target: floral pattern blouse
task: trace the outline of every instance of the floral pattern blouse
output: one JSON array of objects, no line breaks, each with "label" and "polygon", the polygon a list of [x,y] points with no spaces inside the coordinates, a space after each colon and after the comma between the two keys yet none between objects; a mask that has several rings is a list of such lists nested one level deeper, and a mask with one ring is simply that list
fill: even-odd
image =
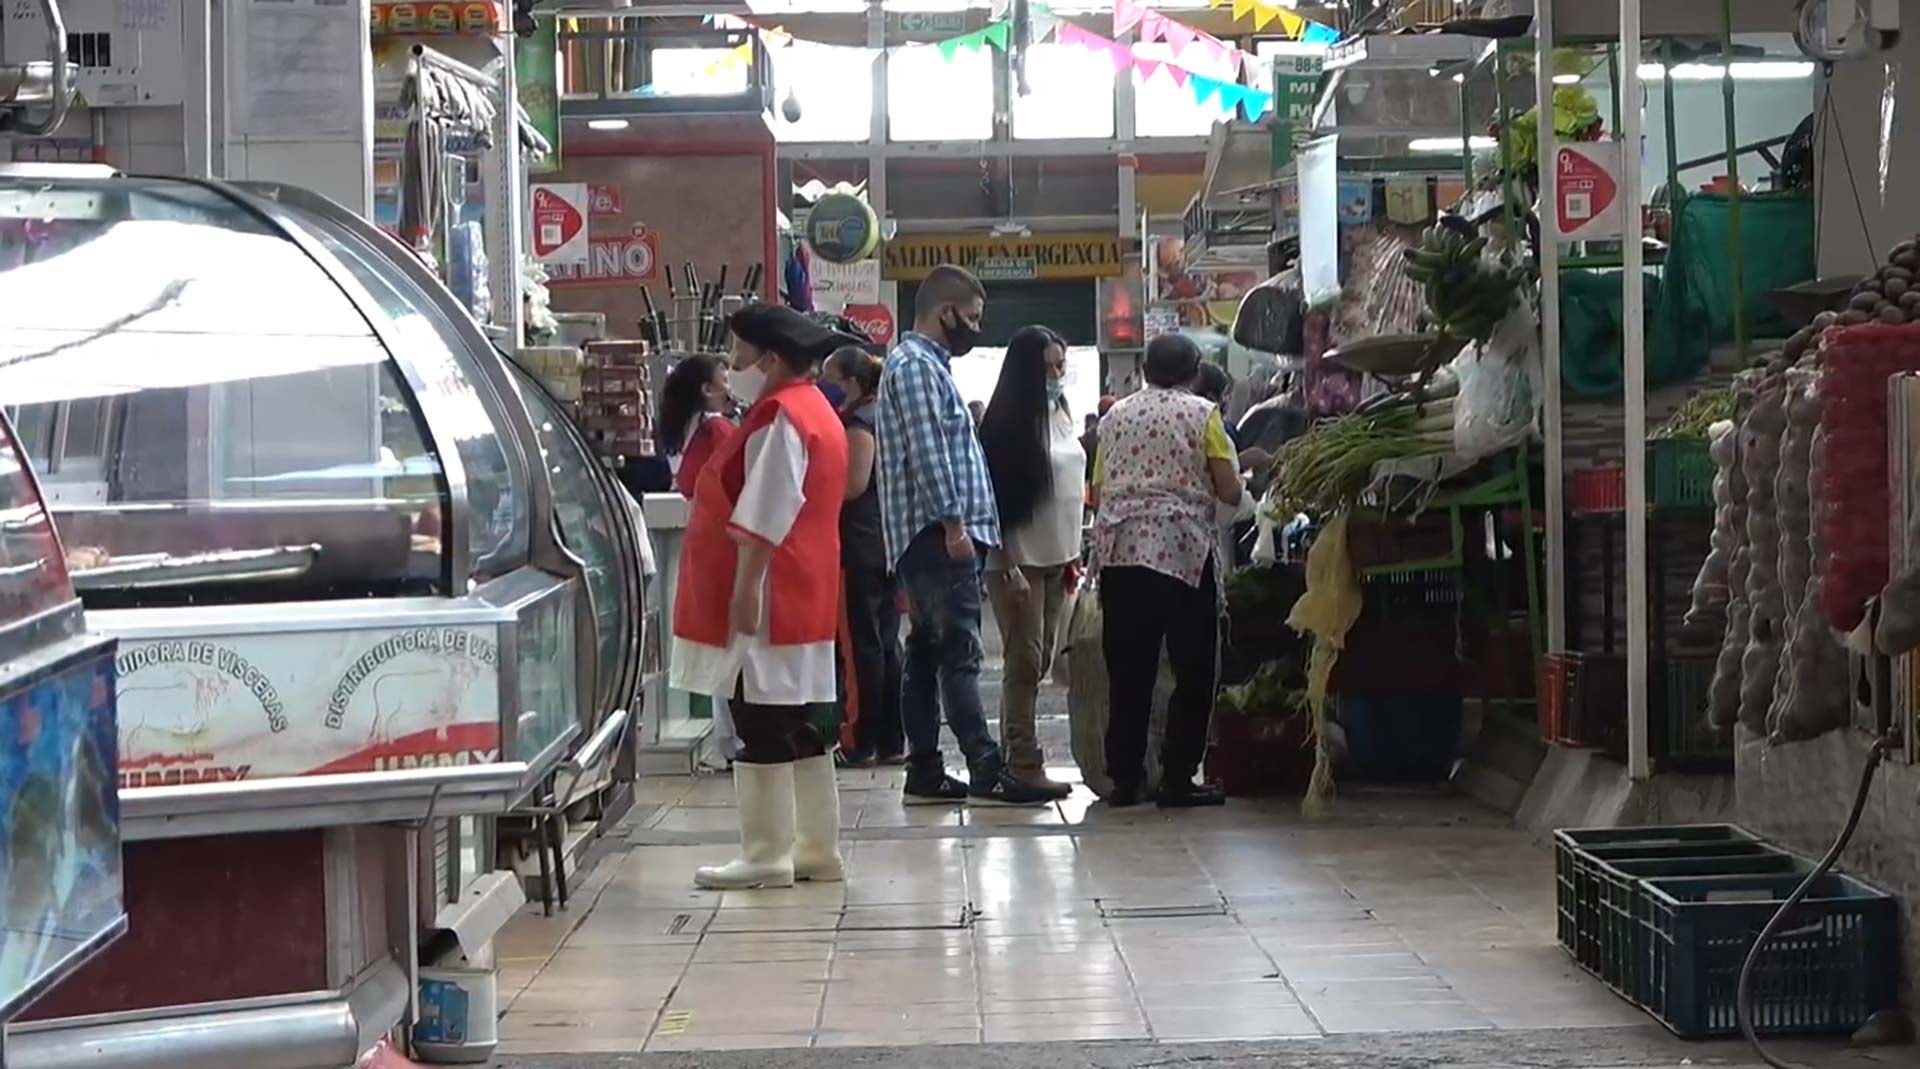
[{"label": "floral pattern blouse", "polygon": [[[1116,404],[1100,422],[1094,483],[1100,494],[1094,529],[1093,568],[1144,567],[1198,587],[1219,544],[1210,461],[1235,457],[1217,409],[1209,401],[1182,390],[1150,387]],[[1214,568],[1216,584],[1224,591],[1222,569]]]}]

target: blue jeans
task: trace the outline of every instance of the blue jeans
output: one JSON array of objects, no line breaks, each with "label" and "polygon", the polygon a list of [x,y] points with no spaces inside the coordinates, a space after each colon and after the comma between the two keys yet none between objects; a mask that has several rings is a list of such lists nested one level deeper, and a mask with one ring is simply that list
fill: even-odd
[{"label": "blue jeans", "polygon": [[946,552],[943,529],[938,524],[919,532],[895,567],[908,601],[911,631],[906,641],[901,713],[909,746],[909,778],[924,782],[944,773],[939,734],[941,708],[977,784],[998,777],[1003,767],[1001,752],[988,727],[979,688],[982,661],[982,582],[986,549],[977,545],[973,563],[955,563]]}]

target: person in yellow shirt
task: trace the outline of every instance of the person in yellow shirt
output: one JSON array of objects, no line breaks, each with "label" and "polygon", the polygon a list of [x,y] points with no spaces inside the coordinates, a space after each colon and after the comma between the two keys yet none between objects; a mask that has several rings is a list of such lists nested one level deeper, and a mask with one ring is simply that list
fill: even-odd
[{"label": "person in yellow shirt", "polygon": [[1103,649],[1109,672],[1110,713],[1105,746],[1108,772],[1115,786],[1105,800],[1115,808],[1139,804],[1146,796],[1145,752],[1154,684],[1164,650],[1175,680],[1163,746],[1158,804],[1164,809],[1222,805],[1225,797],[1217,788],[1197,782],[1218,685],[1219,622],[1224,602],[1224,563],[1221,559],[1215,504],[1238,507],[1244,494],[1235,451],[1216,405],[1189,390],[1201,367],[1201,353],[1191,338],[1164,334],[1149,344],[1144,363],[1145,389],[1119,402],[1101,421],[1092,495],[1096,504],[1093,560],[1103,615]]}]

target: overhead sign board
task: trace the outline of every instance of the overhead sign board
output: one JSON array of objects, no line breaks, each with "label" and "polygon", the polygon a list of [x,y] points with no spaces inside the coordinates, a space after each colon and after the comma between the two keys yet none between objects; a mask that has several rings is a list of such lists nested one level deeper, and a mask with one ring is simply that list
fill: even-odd
[{"label": "overhead sign board", "polygon": [[1108,277],[1121,274],[1128,256],[1118,235],[1099,233],[1063,233],[1004,237],[986,234],[960,235],[913,235],[888,240],[883,251],[883,277],[894,280],[917,280],[925,278],[935,267],[950,263],[972,270],[984,278],[992,277],[1055,280]]}]

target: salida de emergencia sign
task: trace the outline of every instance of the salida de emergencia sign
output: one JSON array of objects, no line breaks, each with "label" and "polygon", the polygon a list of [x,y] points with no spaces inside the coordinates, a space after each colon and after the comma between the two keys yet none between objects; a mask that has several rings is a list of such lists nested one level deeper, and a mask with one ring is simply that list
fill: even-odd
[{"label": "salida de emergencia sign", "polygon": [[1569,240],[1588,240],[1620,237],[1623,233],[1623,207],[1619,195],[1622,154],[1620,143],[1601,141],[1557,146],[1555,157],[1554,194],[1555,215],[1560,237]]}]

